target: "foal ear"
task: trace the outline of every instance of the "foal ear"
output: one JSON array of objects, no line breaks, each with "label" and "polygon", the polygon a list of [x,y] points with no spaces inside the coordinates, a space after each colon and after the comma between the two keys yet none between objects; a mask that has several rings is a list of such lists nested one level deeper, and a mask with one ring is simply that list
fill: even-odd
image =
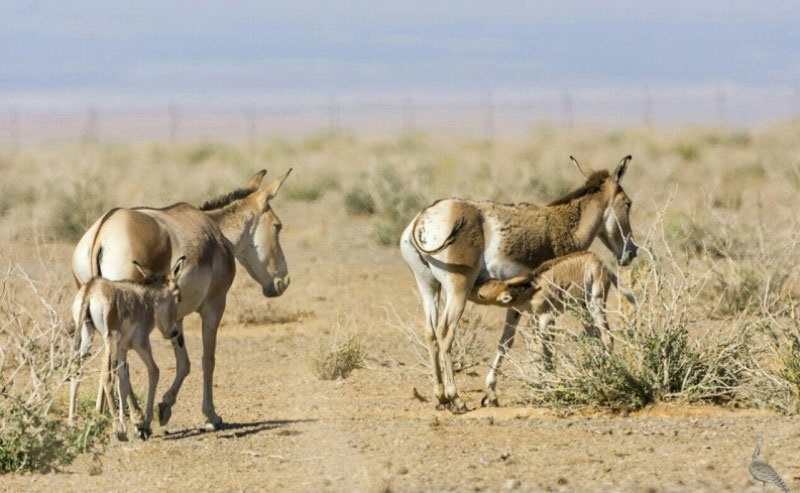
[{"label": "foal ear", "polygon": [[171,271],[171,274],[174,280],[177,280],[182,271],[183,265],[186,258],[186,256],[184,255],[177,259]]},{"label": "foal ear", "polygon": [[255,174],[245,186],[246,189],[249,190],[254,191],[259,188],[262,180],[267,172],[264,168],[262,170]]},{"label": "foal ear", "polygon": [[576,166],[579,171],[584,177],[588,179],[591,174],[591,170],[584,170],[582,167],[574,157],[570,155],[570,159],[572,163]]},{"label": "foal ear", "polygon": [[632,157],[631,155],[627,155],[621,160],[616,169],[614,173],[614,177],[615,181],[619,183],[623,176]]}]

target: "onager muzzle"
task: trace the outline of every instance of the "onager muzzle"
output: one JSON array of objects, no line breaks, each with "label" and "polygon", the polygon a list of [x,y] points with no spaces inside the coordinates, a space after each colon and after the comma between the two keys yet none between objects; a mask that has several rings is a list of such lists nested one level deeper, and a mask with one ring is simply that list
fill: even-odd
[{"label": "onager muzzle", "polygon": [[277,297],[283,294],[289,286],[291,281],[290,276],[287,276],[283,278],[275,278],[272,285],[268,287],[263,288],[262,292],[265,297]]}]

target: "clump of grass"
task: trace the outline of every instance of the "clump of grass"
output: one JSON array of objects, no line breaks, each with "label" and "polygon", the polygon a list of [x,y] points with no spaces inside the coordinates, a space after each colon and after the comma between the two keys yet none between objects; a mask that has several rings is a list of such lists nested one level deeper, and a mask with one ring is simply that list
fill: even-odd
[{"label": "clump of grass", "polygon": [[355,215],[371,215],[375,213],[377,208],[376,202],[371,193],[363,188],[353,188],[345,195],[344,200],[345,208],[348,214]]},{"label": "clump of grass", "polygon": [[310,357],[311,369],[317,377],[323,380],[333,380],[346,378],[353,370],[364,367],[366,359],[366,348],[358,335],[353,333],[342,333],[333,336],[327,340],[320,343],[316,353]]},{"label": "clump of grass", "polygon": [[46,472],[71,462],[79,454],[88,452],[107,442],[109,419],[91,414],[76,427],[66,427],[66,413],[60,408],[57,396],[63,395],[70,373],[72,345],[59,312],[55,307],[65,305],[64,288],[54,292],[42,292],[37,284],[18,268],[7,271],[0,287],[0,339],[4,340],[0,353],[0,474],[18,471]]},{"label": "clump of grass", "polygon": [[78,180],[65,190],[57,190],[53,193],[54,199],[50,221],[53,234],[58,238],[69,240],[78,240],[97,218],[110,208],[110,201],[108,197],[106,184],[100,176],[92,176]]}]

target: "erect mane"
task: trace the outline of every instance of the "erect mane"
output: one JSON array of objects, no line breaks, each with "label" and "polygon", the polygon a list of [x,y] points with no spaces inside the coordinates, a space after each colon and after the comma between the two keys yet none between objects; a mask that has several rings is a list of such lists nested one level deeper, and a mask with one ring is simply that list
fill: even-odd
[{"label": "erect mane", "polygon": [[548,204],[550,206],[566,204],[574,200],[599,191],[603,184],[610,176],[609,172],[605,170],[594,171],[588,178],[585,184],[581,187]]},{"label": "erect mane", "polygon": [[222,208],[232,203],[233,202],[244,198],[251,194],[254,190],[246,188],[241,188],[216,198],[205,201],[199,208],[203,211],[209,211]]}]

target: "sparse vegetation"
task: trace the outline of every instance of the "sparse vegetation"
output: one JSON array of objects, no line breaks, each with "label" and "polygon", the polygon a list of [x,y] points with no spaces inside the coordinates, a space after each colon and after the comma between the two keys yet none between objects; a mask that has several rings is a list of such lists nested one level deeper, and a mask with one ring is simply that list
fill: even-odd
[{"label": "sparse vegetation", "polygon": [[23,271],[12,267],[0,281],[0,340],[2,344],[0,351],[0,474],[18,471],[46,472],[71,462],[79,454],[84,453],[104,444],[108,436],[109,419],[82,412],[87,417],[77,426],[72,428],[65,426],[65,409],[58,395],[64,393],[71,369],[72,344],[58,307],[64,305],[64,289],[44,290]]},{"label": "sparse vegetation", "polygon": [[359,335],[351,332],[341,332],[334,335],[320,343],[316,353],[312,355],[309,359],[312,370],[317,377],[323,380],[333,380],[346,378],[354,369],[362,368],[366,360],[366,349]]}]

